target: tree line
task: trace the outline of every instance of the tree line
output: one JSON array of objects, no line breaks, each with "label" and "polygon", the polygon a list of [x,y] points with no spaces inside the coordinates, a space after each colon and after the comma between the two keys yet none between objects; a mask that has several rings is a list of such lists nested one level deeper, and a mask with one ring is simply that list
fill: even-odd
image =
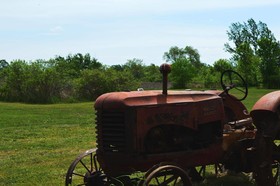
[{"label": "tree line", "polygon": [[[70,54],[66,57],[58,56],[52,59],[46,60],[37,60],[28,62],[24,60],[15,60],[8,62],[5,60],[0,60],[0,101],[4,101],[34,103],[45,103],[68,102],[85,101],[94,100],[100,95],[107,92],[120,91],[135,90],[140,87],[142,82],[161,82],[161,75],[159,72],[159,66],[153,64],[145,65],[141,59],[129,59],[125,64],[108,66],[103,64],[89,54],[78,54]],[[201,62],[199,51],[191,46],[188,45],[182,48],[174,46],[164,53],[163,57],[168,63],[172,64],[172,71],[169,79],[172,84],[172,88],[180,89],[187,88],[196,88],[200,89],[213,88],[220,88],[220,76],[223,71],[228,69],[232,69],[240,73],[245,79],[249,86],[255,86],[267,88],[280,88],[280,72],[279,68],[280,62],[280,44],[269,29],[265,23],[261,22],[256,23],[252,18],[243,23],[232,23],[227,32],[229,42],[225,44],[225,50],[233,56],[229,59],[219,59],[211,65]]]},{"label": "tree line", "polygon": [[107,92],[118,91],[136,90],[140,85],[141,82],[153,82],[160,81],[161,77],[158,71],[158,66],[154,65],[144,66],[142,60],[136,59],[128,60],[128,62],[123,65],[117,65],[109,66],[103,65],[96,59],[87,54],[84,55],[79,53],[74,55],[69,55],[65,57],[58,56],[53,59],[45,60],[37,60],[29,62],[22,60],[15,60],[9,63],[4,60],[0,60],[0,100],[3,101],[19,102],[34,103],[45,103],[70,102],[94,100],[100,95]]}]

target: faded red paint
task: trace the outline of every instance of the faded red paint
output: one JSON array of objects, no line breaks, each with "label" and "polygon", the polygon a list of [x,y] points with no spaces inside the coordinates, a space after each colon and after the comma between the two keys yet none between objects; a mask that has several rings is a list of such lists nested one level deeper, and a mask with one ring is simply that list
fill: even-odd
[{"label": "faded red paint", "polygon": [[276,111],[280,104],[280,91],[276,91],[269,93],[265,95],[260,99],[256,102],[252,109],[252,111],[261,110],[265,111],[269,111],[276,112]]}]

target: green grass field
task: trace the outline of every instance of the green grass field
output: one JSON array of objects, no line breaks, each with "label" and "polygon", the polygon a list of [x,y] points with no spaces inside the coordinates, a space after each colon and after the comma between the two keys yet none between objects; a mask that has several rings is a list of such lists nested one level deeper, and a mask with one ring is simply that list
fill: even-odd
[{"label": "green grass field", "polygon": [[0,103],[0,113],[1,117],[0,122],[0,185],[63,185],[65,174],[70,164],[76,157],[80,153],[95,146],[94,119],[93,103],[64,104],[46,105],[35,105],[12,103]]},{"label": "green grass field", "polygon": [[[95,118],[94,114],[93,103],[58,104],[48,105],[40,105],[13,103],[0,103],[0,185],[64,185],[65,175],[70,164],[76,158],[78,154],[88,149],[95,147],[95,129],[94,122]],[[258,98],[273,90],[256,89],[250,88],[248,97],[244,102],[249,111]],[[211,181],[206,184],[203,185],[211,185]]]}]

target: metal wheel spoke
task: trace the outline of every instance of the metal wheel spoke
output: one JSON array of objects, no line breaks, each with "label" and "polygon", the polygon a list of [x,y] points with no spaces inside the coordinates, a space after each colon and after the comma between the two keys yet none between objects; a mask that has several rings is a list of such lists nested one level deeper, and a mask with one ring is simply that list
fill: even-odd
[{"label": "metal wheel spoke", "polygon": [[217,176],[219,172],[222,173],[223,171],[222,165],[218,164],[215,164],[215,173]]},{"label": "metal wheel spoke", "polygon": [[157,184],[160,185],[159,181],[157,177],[155,177]]},{"label": "metal wheel spoke", "polygon": [[201,167],[199,171],[199,175],[203,176],[204,178],[205,175],[205,171],[206,167],[205,166],[201,166]]},{"label": "metal wheel spoke", "polygon": [[[164,177],[164,183],[166,181],[167,175],[166,173]],[[166,172],[167,172],[167,170],[163,171]]]},{"label": "metal wheel spoke", "polygon": [[173,181],[178,179],[179,176],[172,175],[171,177],[167,179],[163,182],[159,185],[165,186],[168,185],[168,184],[173,182]]},{"label": "metal wheel spoke", "polygon": [[177,182],[179,177],[177,177],[174,182],[174,186],[176,186]]},{"label": "metal wheel spoke", "polygon": [[[166,173],[164,176],[164,179],[163,180],[165,181],[167,177]],[[165,172],[165,171],[164,170],[164,172]]]},{"label": "metal wheel spoke", "polygon": [[93,170],[93,154],[91,152],[90,157],[90,172],[94,171]]},{"label": "metal wheel spoke", "polygon": [[74,173],[74,172],[71,174],[85,178],[85,176],[78,173]]},{"label": "metal wheel spoke", "polygon": [[96,153],[93,157],[94,164],[96,171],[101,171],[101,168],[97,166],[97,158]]},{"label": "metal wheel spoke", "polygon": [[88,168],[83,162],[81,159],[80,162],[86,170],[90,173],[92,172],[88,169]]}]

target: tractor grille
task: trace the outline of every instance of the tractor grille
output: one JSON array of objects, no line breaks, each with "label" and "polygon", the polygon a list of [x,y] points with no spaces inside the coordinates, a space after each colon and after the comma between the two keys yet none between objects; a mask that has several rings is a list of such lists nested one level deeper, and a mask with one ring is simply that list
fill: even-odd
[{"label": "tractor grille", "polygon": [[98,148],[102,148],[104,152],[125,152],[126,142],[125,125],[125,121],[124,112],[114,111],[106,111],[98,112],[97,110],[97,130]]}]

